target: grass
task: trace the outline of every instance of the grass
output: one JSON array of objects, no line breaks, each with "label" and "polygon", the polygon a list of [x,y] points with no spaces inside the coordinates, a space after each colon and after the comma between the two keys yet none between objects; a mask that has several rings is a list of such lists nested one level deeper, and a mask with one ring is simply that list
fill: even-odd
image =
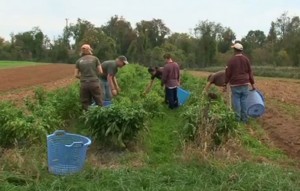
[{"label": "grass", "polygon": [[[125,160],[121,161],[122,165],[113,166],[95,166],[92,161],[88,161],[84,171],[76,175],[60,177],[51,175],[47,172],[46,157],[46,147],[33,146],[31,149],[16,149],[7,153],[9,151],[3,151],[1,160],[0,177],[0,190],[20,190],[24,191],[41,190],[56,191],[75,190],[98,191],[140,190],[206,190],[300,190],[300,171],[289,168],[285,168],[269,163],[260,164],[250,160],[246,161],[233,162],[214,159],[204,161],[194,160],[188,162],[180,159],[182,152],[182,142],[180,135],[182,124],[179,120],[180,113],[185,107],[178,110],[172,111],[165,109],[165,114],[163,120],[159,118],[152,118],[149,129],[141,135],[141,142],[145,147],[139,160],[144,160],[142,165],[138,167],[132,167],[130,164],[138,154],[134,152],[124,156]],[[261,156],[267,156],[271,159],[277,156],[282,156],[281,154],[271,150],[245,131],[243,139],[247,143],[246,148],[250,149],[254,155]]]},{"label": "grass", "polygon": [[157,168],[130,169],[104,170],[100,171],[89,168],[82,174],[66,177],[44,176],[41,180],[43,184],[36,182],[28,177],[19,176],[13,178],[7,174],[8,180],[14,184],[1,184],[2,190],[20,190],[24,191],[35,190],[64,191],[62,190],[101,191],[112,191],[125,190],[132,191],[147,190],[151,191],[162,190],[247,190],[283,190],[287,191],[292,190],[298,190],[299,180],[299,174],[292,170],[286,170],[284,177],[281,169],[270,165],[256,165],[246,162],[230,166],[225,166],[213,164],[201,164],[185,165],[179,164],[176,166],[165,165]]},{"label": "grass", "polygon": [[31,66],[41,64],[41,63],[34,62],[20,61],[0,61],[0,69],[11,68],[22,67],[27,66]]},{"label": "grass", "polygon": [[[300,79],[300,67],[283,67],[265,66],[253,66],[254,75],[257,76],[268,77],[285,78]],[[218,66],[214,67],[200,68],[195,70],[201,71],[214,72],[222,70],[224,70],[224,67]]]},{"label": "grass", "polygon": [[262,140],[266,138],[266,136],[265,132],[260,124],[254,121],[252,121],[250,125],[249,124],[247,128],[242,126],[240,134],[241,135],[240,139],[242,142],[244,148],[251,153],[251,156],[258,158],[264,157],[266,160],[275,161],[279,161],[288,160],[288,157],[280,150],[276,148],[271,147],[264,142]]},{"label": "grass", "polygon": [[166,115],[164,115],[162,119],[157,118],[151,121],[150,126],[150,131],[145,139],[147,151],[147,162],[152,165],[156,165],[174,162],[176,156],[181,149],[180,131],[184,125],[183,121],[178,120],[181,110],[179,109],[174,111],[170,111],[166,110]]}]

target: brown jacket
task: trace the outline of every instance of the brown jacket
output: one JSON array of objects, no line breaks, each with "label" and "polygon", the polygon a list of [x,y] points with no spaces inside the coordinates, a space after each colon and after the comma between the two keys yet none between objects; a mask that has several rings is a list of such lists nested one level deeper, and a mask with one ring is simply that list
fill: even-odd
[{"label": "brown jacket", "polygon": [[211,83],[216,85],[217,86],[224,86],[225,82],[225,71],[223,70],[221,71],[219,71],[210,75],[209,74],[208,81]]},{"label": "brown jacket", "polygon": [[240,86],[249,84],[254,84],[254,80],[252,71],[249,59],[244,55],[242,54],[236,54],[235,56],[231,58],[231,59],[228,63],[226,69],[225,84],[231,83],[229,84],[232,86]]},{"label": "brown jacket", "polygon": [[175,62],[169,62],[168,64],[167,62],[163,69],[162,76],[162,83],[167,87],[175,87],[179,86],[180,74],[180,69],[177,63]]}]

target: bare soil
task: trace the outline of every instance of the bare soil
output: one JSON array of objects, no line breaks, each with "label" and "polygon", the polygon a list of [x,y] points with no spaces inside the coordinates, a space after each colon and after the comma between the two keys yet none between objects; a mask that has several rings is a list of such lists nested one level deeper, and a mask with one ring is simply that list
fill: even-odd
[{"label": "bare soil", "polygon": [[0,100],[11,100],[19,102],[24,98],[33,94],[33,89],[36,87],[42,87],[48,90],[52,90],[65,87],[76,81],[73,76],[74,65],[66,64],[48,64],[50,65],[31,66],[18,68],[2,69],[0,71]]}]

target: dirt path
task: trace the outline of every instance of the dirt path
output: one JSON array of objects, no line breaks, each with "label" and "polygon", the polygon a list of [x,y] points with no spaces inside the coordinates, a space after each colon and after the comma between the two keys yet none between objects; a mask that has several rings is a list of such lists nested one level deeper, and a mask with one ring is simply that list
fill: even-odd
[{"label": "dirt path", "polygon": [[[275,78],[270,78],[256,77],[256,88],[263,92],[266,99],[266,113],[259,121],[268,134],[269,137],[273,144],[287,153],[290,157],[300,159],[300,121],[299,117],[300,107],[300,80],[283,79]],[[200,77],[207,78],[209,73],[205,72],[190,72],[194,75]]]},{"label": "dirt path", "polygon": [[24,98],[33,94],[33,89],[38,86],[43,87],[48,90],[53,90],[59,88],[65,87],[72,83],[76,81],[73,76],[73,71],[74,65],[66,64],[48,64],[50,65],[32,66],[24,67],[20,68],[2,69],[0,71],[0,100],[7,100],[22,101]]}]

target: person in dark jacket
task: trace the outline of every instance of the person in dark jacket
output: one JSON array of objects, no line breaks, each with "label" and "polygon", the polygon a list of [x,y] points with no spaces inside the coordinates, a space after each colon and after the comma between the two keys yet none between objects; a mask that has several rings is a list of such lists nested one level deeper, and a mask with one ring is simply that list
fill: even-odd
[{"label": "person in dark jacket", "polygon": [[243,54],[243,48],[242,44],[238,43],[235,43],[232,47],[234,50],[234,55],[230,60],[227,65],[225,72],[225,86],[224,90],[226,90],[226,86],[229,82],[231,88],[232,96],[233,107],[236,114],[237,120],[246,123],[248,120],[246,105],[246,99],[248,95],[249,90],[249,86],[250,84],[253,90],[255,89],[254,83],[254,79],[249,59]]},{"label": "person in dark jacket", "polygon": [[150,67],[148,68],[148,72],[149,72],[151,76],[151,80],[149,84],[147,85],[146,89],[143,94],[145,94],[145,95],[150,92],[153,86],[155,78],[156,79],[161,80],[162,78],[163,67]]},{"label": "person in dark jacket", "polygon": [[[162,79],[162,77],[163,67],[150,67],[148,68],[148,72],[149,72],[151,76],[151,80],[149,84],[147,85],[146,90],[143,92],[143,96],[144,95],[148,94],[151,90],[154,84],[155,79],[157,79],[161,81]],[[168,103],[166,94],[166,90],[165,92],[165,98],[164,103]]]},{"label": "person in dark jacket", "polygon": [[169,54],[165,54],[164,57],[166,63],[163,69],[162,78],[162,84],[165,86],[166,90],[166,95],[168,102],[170,110],[171,109],[177,108],[179,106],[177,92],[177,88],[179,87],[180,83],[180,69],[178,64],[172,60],[171,55]]}]

